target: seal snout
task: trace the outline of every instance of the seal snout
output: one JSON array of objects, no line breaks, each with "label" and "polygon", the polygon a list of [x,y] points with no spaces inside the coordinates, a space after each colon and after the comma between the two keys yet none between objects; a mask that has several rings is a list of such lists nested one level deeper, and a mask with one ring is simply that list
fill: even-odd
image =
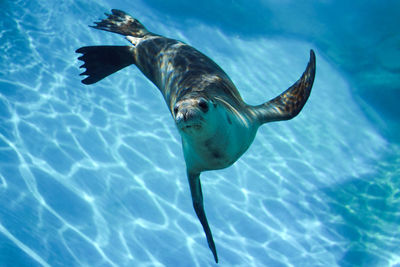
[{"label": "seal snout", "polygon": [[206,99],[201,97],[202,98],[193,98],[185,99],[181,101],[177,102],[173,109],[173,113],[175,121],[179,128],[184,129],[189,128],[193,128],[197,129],[201,128],[201,123],[203,120],[203,115],[209,111],[209,104]]},{"label": "seal snout", "polygon": [[184,109],[179,110],[177,114],[176,115],[176,120],[179,121],[187,122],[191,118],[193,117],[193,113],[191,109],[186,108],[182,108]]}]

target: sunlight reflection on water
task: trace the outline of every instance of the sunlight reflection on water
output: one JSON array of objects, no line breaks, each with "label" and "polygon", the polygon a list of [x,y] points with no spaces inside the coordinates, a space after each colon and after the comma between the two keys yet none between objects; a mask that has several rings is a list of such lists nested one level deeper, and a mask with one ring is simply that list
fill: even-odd
[{"label": "sunlight reflection on water", "polygon": [[[81,18],[83,11],[60,19],[55,15],[66,7],[47,7],[33,4],[25,6],[26,16],[18,18],[19,10],[10,10],[10,31],[16,39],[3,34],[1,47],[13,52],[2,58],[0,77],[0,202],[0,249],[10,252],[9,256],[0,256],[0,263],[63,266],[128,266],[134,264],[153,266],[204,266],[213,264],[201,228],[193,211],[187,184],[179,136],[160,93],[132,66],[92,86],[84,86],[80,83],[78,65],[74,49],[84,45],[119,43],[120,36],[95,31],[86,27],[101,14],[94,10]],[[309,101],[300,115],[292,121],[267,124],[260,129],[252,148],[233,166],[225,170],[203,173],[202,178],[206,209],[222,264],[238,266],[345,266],[355,264],[366,266],[398,264],[399,237],[397,229],[399,221],[398,202],[399,175],[383,162],[389,145],[366,119],[352,99],[349,85],[334,68],[317,52],[317,72],[316,81]],[[158,32],[170,36],[178,36],[207,54],[226,70],[248,103],[257,104],[274,97],[293,83],[303,71],[311,44],[288,39],[259,39],[247,40],[230,37],[205,25],[191,26],[184,33],[163,26],[161,21],[152,21],[150,26]],[[149,19],[140,12],[132,13],[144,21]],[[76,21],[73,27],[63,21]]]}]

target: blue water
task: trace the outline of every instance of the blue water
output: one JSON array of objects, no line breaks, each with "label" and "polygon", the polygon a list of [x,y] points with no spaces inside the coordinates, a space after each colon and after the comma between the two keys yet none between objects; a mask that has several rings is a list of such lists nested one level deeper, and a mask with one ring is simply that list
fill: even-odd
[{"label": "blue water", "polygon": [[87,45],[128,44],[121,36],[87,28],[112,8],[119,8],[140,19],[149,30],[187,42],[211,57],[230,75],[248,104],[260,104],[277,95],[298,79],[305,68],[310,47],[317,52],[317,75],[311,96],[301,114],[291,121],[266,124],[259,131],[253,144],[241,159],[228,169],[203,173],[202,180],[205,206],[222,266],[400,266],[400,147],[398,99],[400,95],[399,3],[394,1],[379,2],[311,1],[256,1],[203,1],[201,5],[190,1],[48,1],[0,1],[0,266],[216,266],[192,207],[179,135],[160,93],[133,65],[94,85],[85,86],[80,81],[76,49]]}]

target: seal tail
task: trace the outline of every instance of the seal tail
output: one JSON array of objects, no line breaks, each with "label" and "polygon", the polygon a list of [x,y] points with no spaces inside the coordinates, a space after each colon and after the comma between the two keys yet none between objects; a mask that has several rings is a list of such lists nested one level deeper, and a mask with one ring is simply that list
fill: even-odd
[{"label": "seal tail", "polygon": [[202,226],[207,238],[208,245],[210,249],[213,254],[215,262],[218,263],[218,258],[216,249],[215,245],[209,225],[205,213],[203,203],[203,198],[199,174],[194,174],[188,173],[188,176],[193,205],[197,216]]},{"label": "seal tail", "polygon": [[315,54],[313,50],[310,50],[310,58],[309,62],[305,71],[299,80],[285,91],[281,94],[275,98],[261,105],[252,107],[252,111],[254,112],[258,119],[261,125],[262,124],[273,121],[288,120],[293,118],[298,115],[301,110],[305,104],[310,94],[313,85],[315,74],[316,69],[316,65]]},{"label": "seal tail", "polygon": [[89,75],[81,83],[88,84],[92,84],[97,82],[117,71],[134,63],[134,47],[130,46],[88,46],[86,47],[82,47],[76,50],[76,53],[84,54],[77,59],[84,61],[84,64],[79,67],[82,68],[86,68],[86,71],[79,75]]},{"label": "seal tail", "polygon": [[120,10],[112,9],[112,14],[104,14],[108,17],[99,22],[95,22],[96,25],[90,27],[97,29],[111,32],[119,34],[126,36],[131,36],[141,38],[150,33],[139,21],[128,14]]}]

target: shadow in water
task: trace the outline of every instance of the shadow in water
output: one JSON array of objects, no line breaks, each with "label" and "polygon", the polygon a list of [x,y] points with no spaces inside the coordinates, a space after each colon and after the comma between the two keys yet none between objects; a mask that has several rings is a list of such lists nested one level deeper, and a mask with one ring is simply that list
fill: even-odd
[{"label": "shadow in water", "polygon": [[337,259],[338,266],[392,266],[399,261],[400,243],[400,160],[395,152],[393,155],[381,162],[377,162],[375,174],[352,178],[348,182],[340,184],[334,187],[324,189],[322,194],[325,194],[328,212],[331,216],[321,220],[328,231],[332,231],[330,234],[337,236],[344,242],[341,246],[347,248],[342,258]]}]

